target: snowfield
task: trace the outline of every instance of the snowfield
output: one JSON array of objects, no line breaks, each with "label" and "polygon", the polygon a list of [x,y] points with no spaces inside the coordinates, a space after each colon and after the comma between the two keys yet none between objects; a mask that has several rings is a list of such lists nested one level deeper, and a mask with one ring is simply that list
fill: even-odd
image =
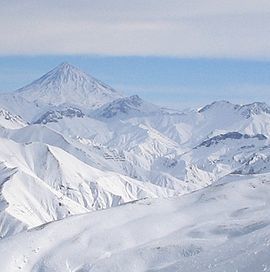
[{"label": "snowfield", "polygon": [[40,226],[2,240],[0,244],[0,255],[1,271],[128,271],[225,271],[229,272],[236,271],[250,272],[270,270],[270,178],[268,174],[245,176],[229,176],[216,184],[184,196],[167,199],[146,199],[122,205],[118,207],[83,215],[73,216],[69,218]]},{"label": "snowfield", "polygon": [[14,92],[0,94],[0,272],[29,271],[33,272],[70,271],[74,272],[99,271],[194,271],[251,272],[270,271],[270,108],[267,104],[258,102],[246,105],[238,105],[225,101],[216,101],[197,110],[180,111],[157,106],[145,101],[136,95],[127,97],[70,64],[63,63],[32,83]]}]

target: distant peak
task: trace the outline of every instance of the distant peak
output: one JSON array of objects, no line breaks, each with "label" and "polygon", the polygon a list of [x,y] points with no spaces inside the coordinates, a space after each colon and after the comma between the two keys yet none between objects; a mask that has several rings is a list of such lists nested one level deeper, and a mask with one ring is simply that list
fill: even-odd
[{"label": "distant peak", "polygon": [[80,69],[76,67],[67,62],[62,62],[62,63],[58,65],[55,69],[60,70],[78,70]]},{"label": "distant peak", "polygon": [[197,110],[200,114],[201,113],[207,112],[213,110],[216,112],[222,112],[225,110],[236,111],[242,113],[240,114],[246,118],[249,118],[254,115],[258,115],[263,113],[270,114],[270,106],[263,102],[256,102],[249,104],[240,105],[236,104],[233,104],[228,101],[223,100],[221,101],[216,101]]},{"label": "distant peak", "polygon": [[140,103],[144,101],[137,95],[133,95],[129,97],[130,100],[134,102],[137,101],[135,102],[140,102]]},{"label": "distant peak", "polygon": [[78,68],[72,65],[67,62],[63,62],[41,77],[25,87],[20,89],[19,91],[23,91],[26,88],[33,86],[36,86],[33,88],[46,88],[50,86],[52,89],[67,88],[72,84],[74,85],[75,90],[78,86],[82,86],[88,83],[92,84],[96,83],[97,85],[99,81],[94,78],[81,70]]},{"label": "distant peak", "polygon": [[123,96],[112,88],[78,68],[72,65],[67,62],[63,62],[53,69],[38,79],[17,91],[18,94],[26,100],[41,104],[47,104],[56,106],[63,104],[68,104],[78,106],[91,107],[95,108],[119,98]]},{"label": "distant peak", "polygon": [[66,62],[62,62],[62,63],[58,65],[61,67],[71,67],[72,65],[70,63]]},{"label": "distant peak", "polygon": [[211,145],[220,143],[221,141],[230,140],[250,139],[265,140],[268,138],[266,136],[262,134],[258,134],[254,135],[243,134],[239,132],[227,132],[229,133],[221,134],[217,135],[206,140],[201,143],[198,147],[204,146],[206,147],[210,147]]},{"label": "distant peak", "polygon": [[247,117],[245,118],[250,118],[251,116],[261,114],[263,113],[270,114],[270,106],[263,102],[254,102],[254,103],[243,105],[240,108],[240,110],[243,116]]},{"label": "distant peak", "polygon": [[269,106],[264,102],[253,102],[253,103],[242,105],[242,107],[257,108],[269,108]]},{"label": "distant peak", "polygon": [[107,104],[100,108],[95,112],[95,115],[98,116],[106,118],[111,118],[119,114],[122,114],[122,116],[136,113],[139,114],[147,114],[160,111],[160,108],[157,106],[146,102],[137,95],[132,95],[132,96],[120,98],[113,101],[108,104]]},{"label": "distant peak", "polygon": [[211,109],[220,109],[220,110],[224,108],[230,107],[231,108],[236,109],[240,107],[241,106],[233,104],[230,102],[225,100],[222,100],[218,101],[214,101],[214,102],[203,107],[198,110],[199,114],[200,113],[207,111]]},{"label": "distant peak", "polygon": [[111,104],[120,105],[125,105],[129,107],[139,107],[145,102],[137,95],[132,95],[132,96],[121,98],[116,100],[111,103]]},{"label": "distant peak", "polygon": [[60,64],[51,71],[52,73],[63,74],[63,75],[78,74],[88,76],[87,74],[75,66],[74,66],[67,62],[64,62]]}]

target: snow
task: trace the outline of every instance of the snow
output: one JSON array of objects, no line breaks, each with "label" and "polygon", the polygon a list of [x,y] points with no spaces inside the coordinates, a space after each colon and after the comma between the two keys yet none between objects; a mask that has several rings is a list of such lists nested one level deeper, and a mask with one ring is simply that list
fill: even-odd
[{"label": "snow", "polygon": [[20,89],[15,93],[28,101],[33,102],[53,105],[57,106],[65,103],[83,106],[98,106],[115,99],[121,96],[118,92],[101,82],[81,71],[77,68],[67,63],[63,63],[39,79]]},{"label": "snow", "polygon": [[188,110],[182,111],[159,107],[145,101],[137,95],[126,97],[100,81],[69,64],[63,63],[34,82],[14,92],[0,95],[0,271],[235,271],[270,271],[269,232],[270,125],[270,108],[267,104],[258,102],[246,105],[238,105],[225,101],[217,101],[198,110]]},{"label": "snow", "polygon": [[185,272],[194,271],[243,271],[247,272],[262,271],[270,271],[270,228],[269,213],[270,209],[269,192],[270,188],[269,175],[255,175],[250,177],[236,176],[230,176],[216,184],[191,194],[180,197],[169,199],[144,200],[89,214],[73,216],[63,220],[41,226],[3,240],[0,244],[0,259],[3,271],[122,271],[181,271]]},{"label": "snow", "polygon": [[[144,183],[119,174],[107,171],[101,171],[86,164],[59,148],[50,146],[40,143],[18,144],[10,140],[0,139],[0,149],[1,147],[0,159],[4,166],[1,173],[4,171],[5,175],[2,185],[2,207],[0,214],[7,214],[18,220],[28,227],[32,227],[71,215],[110,207],[134,200],[146,197],[161,197],[173,195],[173,192],[165,188],[161,188],[150,183]],[[6,231],[0,229],[0,236],[5,236]]]},{"label": "snow", "polygon": [[93,115],[97,117],[110,118],[116,117],[119,118],[124,118],[126,114],[128,118],[132,113],[137,115],[145,114],[143,115],[147,114],[161,110],[159,107],[144,101],[137,95],[133,95],[133,96],[122,98],[117,99],[112,102],[101,107],[94,112]]},{"label": "snow", "polygon": [[41,114],[45,109],[48,110],[53,106],[69,106],[80,107],[86,110],[89,108],[96,108],[106,103],[122,97],[122,94],[98,80],[67,63],[62,63],[54,69],[35,81],[11,94],[9,93],[0,95],[0,105],[30,121],[37,120],[37,116]]},{"label": "snow", "polygon": [[26,123],[20,116],[14,115],[10,112],[4,109],[0,109],[0,127],[11,129],[15,129],[24,127],[27,125]]}]

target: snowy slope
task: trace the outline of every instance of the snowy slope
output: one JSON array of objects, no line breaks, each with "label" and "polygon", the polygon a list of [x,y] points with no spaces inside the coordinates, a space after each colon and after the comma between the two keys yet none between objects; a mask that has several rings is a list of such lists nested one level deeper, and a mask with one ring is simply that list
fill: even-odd
[{"label": "snowy slope", "polygon": [[71,215],[118,205],[122,203],[146,197],[163,197],[173,195],[173,191],[153,185],[149,183],[144,183],[116,173],[96,169],[86,164],[59,148],[46,145],[39,142],[24,144],[18,144],[10,140],[1,138],[0,141],[0,159],[2,167],[0,168],[1,186],[0,214],[2,218],[12,217],[16,222],[8,220],[0,222],[0,235],[3,236],[12,234],[18,231],[19,226],[22,224],[27,227],[31,227],[35,226]]},{"label": "snowy slope", "polygon": [[[252,109],[254,105],[239,106],[223,101],[214,103],[201,110],[182,113],[176,112],[169,112],[159,108],[155,111],[145,112],[143,110],[138,113],[132,109],[123,113],[122,107],[115,107],[117,114],[111,117],[111,107],[105,106],[95,112],[102,112],[102,118],[95,119],[95,116],[72,119],[68,117],[46,125],[66,136],[74,139],[85,145],[86,149],[96,146],[102,151],[98,153],[111,160],[110,169],[119,172],[128,176],[185,192],[200,188],[235,170],[242,165],[240,160],[236,164],[234,156],[241,153],[251,156],[250,152],[258,153],[260,147],[269,145],[270,114],[258,111],[249,116],[243,113],[248,108]],[[118,154],[122,154],[125,162],[121,160],[115,163],[114,159]],[[206,146],[206,142],[216,141],[221,140],[216,144]],[[229,135],[239,135],[244,136],[229,139]],[[104,117],[104,109],[108,109],[108,118]],[[192,178],[192,182],[188,184],[182,182]],[[211,167],[215,162],[216,168]],[[117,105],[120,100],[115,100]],[[225,137],[224,142],[221,137]]]},{"label": "snowy slope", "polygon": [[10,94],[1,94],[0,99],[0,105],[21,116],[28,121],[36,120],[37,116],[44,113],[54,106],[65,105],[79,107],[87,110],[91,110],[123,96],[121,94],[112,88],[75,67],[67,63],[63,63],[28,85]]},{"label": "snowy slope", "polygon": [[120,97],[121,95],[115,90],[96,79],[88,75],[77,68],[67,63],[62,63],[54,69],[35,81],[17,91],[16,94],[28,101],[43,104],[55,105],[55,106],[63,104],[72,104],[80,106],[92,107],[96,107]]},{"label": "snowy slope", "polygon": [[[58,271],[88,271],[92,268],[98,272],[111,266],[115,271],[127,271],[125,260],[129,260],[133,271],[144,271],[145,266],[149,271],[175,271],[183,264],[186,271],[197,271],[197,266],[213,271],[235,271],[235,265],[228,266],[227,256],[234,256],[240,270],[247,271],[238,248],[251,248],[250,252],[255,251],[255,239],[262,243],[265,235],[263,230],[268,229],[267,222],[259,216],[267,214],[268,181],[270,170],[270,108],[267,104],[257,102],[246,105],[236,105],[226,101],[216,101],[197,110],[180,111],[160,107],[145,101],[137,95],[124,97],[118,92],[69,64],[63,63],[39,79],[15,92],[0,95],[0,213],[0,236],[5,238],[0,241],[0,248],[7,246],[13,250],[15,239],[35,247],[19,248],[15,253],[25,258],[21,259],[16,257],[17,263],[7,259],[3,269],[14,271],[25,264],[24,271],[53,271],[51,265]],[[91,211],[89,215],[77,216],[46,226],[43,231],[24,232],[29,228]],[[227,215],[242,209],[245,217],[246,207],[249,213],[244,219]],[[148,200],[111,209],[122,204],[144,198]],[[116,230],[123,234],[118,245],[114,238]],[[44,244],[40,232],[47,238],[51,236],[52,244]],[[148,231],[139,240],[136,228]],[[52,254],[65,257],[56,265]],[[215,255],[218,250],[224,252],[224,260]],[[210,260],[218,260],[215,269],[210,267]],[[258,255],[258,265],[262,265],[265,258]],[[168,200],[162,198],[183,195],[187,196]],[[99,249],[95,252],[88,251],[89,246]],[[70,232],[59,232],[60,228],[65,230],[71,226]],[[76,251],[85,253],[78,257]],[[95,213],[102,208],[109,210]],[[264,271],[260,268],[250,271]],[[108,218],[116,218],[112,223]],[[125,241],[129,232],[131,237]],[[158,202],[152,198],[161,198]],[[156,242],[162,245],[153,246]],[[55,241],[54,235],[60,239]],[[218,185],[228,181],[225,185]]]},{"label": "snowy slope", "polygon": [[176,198],[164,200],[143,200],[115,208],[84,215],[75,216],[50,224],[46,224],[6,239],[2,240],[0,244],[0,255],[1,271],[113,271],[180,271],[184,272],[199,271],[253,272],[270,271],[270,207],[269,196],[270,190],[269,175],[246,176],[230,176],[217,184],[188,195]]},{"label": "snowy slope", "polygon": [[133,115],[137,116],[151,114],[151,113],[160,111],[160,108],[157,106],[147,102],[142,99],[137,95],[133,95],[133,96],[122,98],[117,99],[112,102],[109,103],[102,106],[94,112],[91,114],[94,116],[104,118],[125,118],[125,117],[129,118]]},{"label": "snowy slope", "polygon": [[[245,172],[253,172],[252,167],[243,166],[248,162],[238,159],[241,153],[243,157],[250,158],[256,156],[269,158],[267,154],[259,150],[264,146],[268,146],[270,117],[265,104],[257,103],[241,106],[232,104],[226,101],[216,102],[199,110],[182,113],[165,110],[154,106],[150,106],[136,95],[135,97],[119,99],[102,107],[89,116],[84,114],[79,109],[62,107],[55,107],[46,114],[41,115],[36,124],[17,131],[0,133],[3,137],[7,137],[21,143],[35,141],[57,146],[63,149],[89,165],[104,171],[108,170],[122,174],[141,181],[150,182],[156,185],[174,190],[178,195],[201,188],[216,181],[226,175],[245,167]],[[268,159],[261,159],[256,169],[266,167]],[[39,123],[44,124],[49,128],[55,130],[50,132],[43,127],[39,127]],[[227,135],[244,135],[237,139]]]},{"label": "snowy slope", "polygon": [[27,125],[25,121],[19,116],[15,115],[8,111],[4,109],[0,109],[0,127],[10,129],[16,129],[24,127]]}]

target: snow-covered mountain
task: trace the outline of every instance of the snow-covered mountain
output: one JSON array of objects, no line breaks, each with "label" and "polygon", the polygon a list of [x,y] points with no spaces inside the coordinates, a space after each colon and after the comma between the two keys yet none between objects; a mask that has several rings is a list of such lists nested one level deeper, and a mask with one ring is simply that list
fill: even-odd
[{"label": "snow-covered mountain", "polygon": [[[88,234],[93,231],[91,226],[103,222],[96,235],[107,235],[105,227],[106,218],[123,218],[114,226],[122,231],[126,222],[131,229],[155,226],[161,217],[173,222],[175,211],[179,217],[187,215],[181,210],[176,211],[175,207],[190,209],[189,226],[183,225],[175,219],[179,230],[175,230],[178,236],[187,239],[187,247],[178,243],[172,245],[170,237],[174,230],[167,231],[166,225],[161,227],[162,236],[155,232],[151,240],[146,237],[139,244],[132,242],[118,248],[114,243],[99,247],[102,252],[93,257],[91,251],[76,262],[71,256],[75,254],[72,248],[62,253],[66,261],[65,269],[61,262],[56,265],[42,239],[38,239],[34,249],[43,247],[44,264],[39,254],[33,255],[19,247],[15,254],[27,256],[18,264],[11,261],[7,269],[30,271],[50,271],[50,262],[62,271],[88,271],[94,262],[94,271],[103,271],[98,267],[123,263],[129,255],[136,264],[139,258],[152,260],[161,259],[156,265],[143,260],[141,271],[157,271],[175,271],[174,267],[178,268],[177,255],[186,266],[185,271],[197,271],[196,262],[205,268],[213,257],[219,260],[210,246],[214,239],[219,239],[214,245],[228,253],[232,249],[224,239],[224,234],[233,243],[238,243],[245,248],[249,246],[241,235],[233,241],[234,224],[231,220],[219,221],[215,217],[219,209],[222,214],[235,213],[243,208],[241,202],[236,202],[234,207],[224,205],[224,201],[233,202],[234,187],[248,207],[259,204],[255,201],[262,194],[262,201],[266,201],[267,180],[270,175],[270,108],[267,104],[257,102],[245,105],[238,105],[225,101],[216,101],[199,109],[184,111],[169,109],[154,105],[135,95],[126,97],[118,92],[69,64],[63,63],[39,79],[17,91],[0,95],[0,203],[0,238],[0,246],[13,248],[17,239],[27,243],[38,235],[39,231],[25,232],[42,224],[42,236],[51,227],[59,239],[49,247],[57,248],[58,243],[64,244],[80,233],[87,239],[97,239]],[[253,223],[236,219],[236,233],[243,232],[253,238]],[[211,210],[213,198],[218,204],[202,224],[190,218],[198,216],[197,211]],[[144,198],[165,198],[175,196],[174,200],[147,200],[113,209],[109,208]],[[209,236],[204,244],[197,236],[198,228],[205,225]],[[232,251],[241,268],[246,267],[239,251]],[[73,225],[70,235],[58,235],[58,228],[66,228]],[[261,224],[260,214],[265,214],[267,209],[259,208],[259,218],[252,214],[256,226]],[[150,245],[160,238],[162,251],[155,251]],[[221,259],[212,271],[225,271]],[[115,252],[112,258],[103,258],[103,252]],[[213,222],[213,229],[226,229],[220,234],[214,233],[209,222]],[[66,218],[71,218],[48,226],[43,224]],[[193,256],[194,262],[185,261],[186,254]],[[250,187],[254,189],[256,196],[251,198]],[[72,216],[88,212],[92,214],[76,217]],[[194,237],[186,234],[196,229]],[[86,252],[79,241],[76,246]],[[77,218],[81,218],[83,225],[78,225]],[[154,212],[153,221],[149,220],[151,212]],[[181,248],[179,255],[172,249]],[[91,246],[98,248],[96,241]],[[149,209],[142,203],[149,203]],[[140,249],[146,252],[140,256]],[[124,262],[121,270],[127,268]],[[123,253],[115,253],[119,248]],[[139,235],[133,231],[134,238]],[[246,232],[251,226],[252,232]],[[134,206],[134,213],[129,212]],[[109,211],[95,212],[102,209]],[[13,238],[8,238],[20,232]],[[164,210],[159,208],[164,205]]]},{"label": "snow-covered mountain", "polygon": [[122,97],[122,94],[105,84],[75,67],[67,63],[63,63],[28,85],[19,89],[11,94],[4,94],[0,96],[0,105],[20,115],[29,121],[33,121],[36,116],[46,109],[50,109],[51,107],[65,105],[79,107],[85,110],[94,109],[106,103]]},{"label": "snow-covered mountain", "polygon": [[[60,219],[71,215],[110,207],[138,199],[148,197],[173,196],[173,191],[168,189],[159,187],[149,183],[144,183],[119,174],[107,171],[101,171],[86,164],[59,148],[36,142],[25,144],[19,144],[7,139],[0,139],[0,158],[1,164],[0,171],[2,179],[1,184],[2,191],[0,205],[0,217],[3,219],[0,224],[0,235],[3,237],[17,231],[22,224],[26,227],[33,227],[51,221]],[[11,224],[16,220],[15,225]]]},{"label": "snow-covered mountain", "polygon": [[56,122],[60,119],[64,118],[65,117],[71,118],[78,117],[84,117],[85,114],[79,109],[72,107],[60,107],[62,108],[57,107],[56,109],[51,108],[51,109],[44,113],[43,115],[39,116],[37,120],[33,121],[34,124],[46,124],[52,122]]},{"label": "snow-covered mountain", "polygon": [[58,105],[65,104],[72,104],[87,107],[93,107],[95,108],[107,102],[109,102],[122,96],[117,91],[107,85],[85,73],[73,66],[67,63],[62,63],[54,69],[28,85],[16,91],[16,94],[28,101],[40,104]]},{"label": "snow-covered mountain", "polygon": [[269,196],[270,192],[269,173],[266,175],[254,175],[246,177],[238,176],[229,176],[216,184],[188,195],[170,199],[147,199],[106,210],[72,217],[40,226],[3,240],[0,244],[0,258],[2,272],[17,271],[84,271],[141,272],[145,271],[220,272],[255,272],[270,271],[270,203]]},{"label": "snow-covered mountain", "polygon": [[0,127],[11,129],[15,129],[24,127],[27,125],[25,121],[19,116],[15,115],[8,111],[4,109],[0,109]]},{"label": "snow-covered mountain", "polygon": [[112,118],[114,117],[119,118],[123,118],[127,117],[129,118],[133,115],[137,116],[140,115],[144,115],[159,111],[160,110],[158,106],[149,103],[140,98],[138,95],[133,95],[133,96],[121,98],[114,101],[108,104],[106,104],[95,111],[94,114],[97,117],[108,118]]}]

